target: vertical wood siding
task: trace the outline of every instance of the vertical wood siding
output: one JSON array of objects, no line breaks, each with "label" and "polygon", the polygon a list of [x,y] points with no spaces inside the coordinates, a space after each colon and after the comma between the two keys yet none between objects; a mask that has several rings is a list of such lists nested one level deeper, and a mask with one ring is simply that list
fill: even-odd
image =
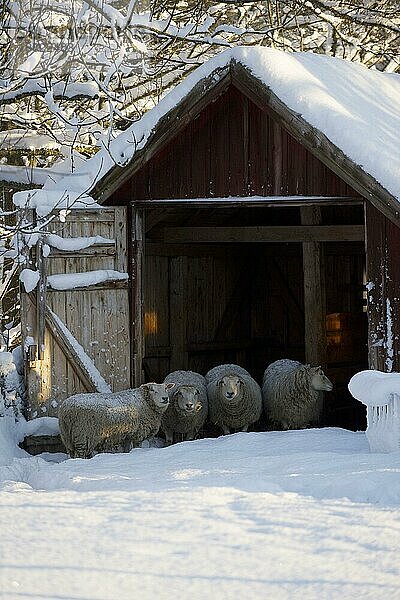
[{"label": "vertical wood siding", "polygon": [[340,195],[357,195],[353,190],[274,121],[273,115],[260,109],[233,86],[213,102],[174,139],[136,173],[110,200],[110,204],[121,204],[134,198],[138,199],[266,195],[276,194],[287,195],[303,194]]},{"label": "vertical wood siding", "polygon": [[[105,380],[115,392],[130,386],[130,349],[128,288],[105,283],[99,287],[62,291],[47,290],[47,306],[61,319],[92,361]],[[115,240],[115,245],[93,252],[51,253],[47,260],[48,275],[59,274],[71,274],[103,269],[109,269],[128,272],[126,245],[126,209],[122,207],[90,211],[72,211],[65,224],[60,224],[56,233],[64,237],[94,236],[98,235]],[[90,391],[46,326],[43,358],[30,364],[27,373],[29,400],[28,417],[57,415],[57,404],[74,393]],[[24,293],[24,307],[29,303],[29,297]],[[23,320],[28,318],[25,312]]]},{"label": "vertical wood siding", "polygon": [[367,202],[366,210],[367,281],[368,314],[369,328],[369,363],[371,368],[388,372],[400,370],[400,316],[399,312],[400,300],[400,262],[399,258],[400,244],[400,229],[391,222],[371,205]]}]

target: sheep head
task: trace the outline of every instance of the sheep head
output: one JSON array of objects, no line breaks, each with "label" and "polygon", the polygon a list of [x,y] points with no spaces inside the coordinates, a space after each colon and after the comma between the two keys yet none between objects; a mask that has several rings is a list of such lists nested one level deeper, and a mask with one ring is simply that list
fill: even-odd
[{"label": "sheep head", "polygon": [[191,415],[201,410],[203,405],[200,399],[200,390],[194,386],[190,385],[181,385],[177,390],[172,393],[176,408],[184,415]]},{"label": "sheep head", "polygon": [[243,378],[233,374],[224,376],[218,383],[221,393],[223,399],[227,402],[234,402],[237,397],[241,396],[242,391],[242,387],[244,384]]},{"label": "sheep head", "polygon": [[332,391],[333,387],[332,383],[329,379],[324,373],[320,365],[316,367],[309,367],[310,380],[312,388],[317,391]]},{"label": "sheep head", "polygon": [[154,405],[157,410],[165,411],[168,407],[169,403],[169,398],[168,391],[174,387],[176,383],[163,383],[159,384],[151,382],[153,383],[147,383],[140,386],[140,389],[143,390],[145,397],[151,401]]}]

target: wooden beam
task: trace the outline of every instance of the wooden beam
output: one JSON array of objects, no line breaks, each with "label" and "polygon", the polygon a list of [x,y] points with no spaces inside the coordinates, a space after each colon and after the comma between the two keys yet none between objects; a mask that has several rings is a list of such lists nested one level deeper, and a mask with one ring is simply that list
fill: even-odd
[{"label": "wooden beam", "polygon": [[299,225],[297,226],[271,226],[229,227],[167,227],[162,229],[160,235],[161,240],[166,243],[215,243],[222,242],[239,243],[272,242],[351,242],[364,240],[364,225],[337,225],[333,226],[313,225]]},{"label": "wooden beam", "polygon": [[[247,245],[233,243],[228,246],[220,244],[189,244],[185,243],[179,244],[146,241],[146,256],[176,256],[199,257],[207,256],[225,258],[228,250],[230,257],[236,256],[240,258],[258,256],[266,254],[277,256],[298,256],[299,251],[295,244],[281,243],[283,244],[266,245],[262,243]],[[348,247],[351,253],[353,245]]]},{"label": "wooden beam", "polygon": [[82,361],[80,356],[73,345],[65,335],[57,320],[55,319],[51,310],[46,305],[45,312],[45,322],[52,336],[68,360],[68,363],[82,382],[88,392],[95,392],[100,391],[97,386],[96,382],[92,377],[90,372]]},{"label": "wooden beam", "polygon": [[145,352],[144,331],[144,319],[143,315],[144,305],[143,291],[144,251],[145,228],[143,211],[134,207],[132,217],[132,276],[131,283],[132,287],[131,291],[132,305],[132,325],[131,338],[133,346],[132,359],[132,374],[134,378],[133,384],[135,388],[144,383],[143,360]]},{"label": "wooden beam", "polygon": [[[326,311],[323,257],[323,251],[320,242],[314,241],[308,241],[303,243],[304,300],[305,324],[305,354],[306,362],[312,364],[313,366],[320,365],[324,366],[326,359],[326,336],[325,317]],[[321,222],[321,216],[319,207],[306,207],[301,209],[301,219],[304,224],[316,224]]]},{"label": "wooden beam", "polygon": [[210,208],[216,209],[220,208],[261,207],[300,207],[306,205],[343,205],[348,206],[363,205],[363,198],[355,196],[287,196],[277,195],[275,196],[225,197],[203,198],[177,198],[165,199],[133,200],[132,205],[143,209],[164,208]]},{"label": "wooden beam", "polygon": [[48,258],[50,259],[63,257],[64,258],[81,258],[91,256],[115,256],[116,252],[115,245],[115,241],[110,244],[97,244],[87,248],[82,249],[78,251],[72,251],[60,250],[56,248],[52,247]]}]

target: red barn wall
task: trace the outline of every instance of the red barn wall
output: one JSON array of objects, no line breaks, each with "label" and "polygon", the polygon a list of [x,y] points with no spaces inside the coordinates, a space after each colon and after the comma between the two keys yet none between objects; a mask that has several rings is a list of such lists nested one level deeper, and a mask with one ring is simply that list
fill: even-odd
[{"label": "red barn wall", "polygon": [[114,195],[110,203],[121,204],[136,199],[186,198],[230,196],[276,195],[357,195],[353,190],[274,121],[272,116],[258,107],[232,85],[226,92],[208,106],[182,131],[147,163],[123,186]]}]

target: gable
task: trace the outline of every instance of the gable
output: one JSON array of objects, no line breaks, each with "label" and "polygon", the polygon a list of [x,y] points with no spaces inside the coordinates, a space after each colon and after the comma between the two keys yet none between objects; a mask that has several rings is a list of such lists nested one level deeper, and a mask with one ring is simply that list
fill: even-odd
[{"label": "gable", "polygon": [[278,117],[272,110],[263,110],[232,84],[218,98],[209,104],[118,189],[107,203],[114,204],[124,204],[134,199],[193,198],[197,197],[294,195],[355,196],[356,192],[301,144],[279,122]]}]

